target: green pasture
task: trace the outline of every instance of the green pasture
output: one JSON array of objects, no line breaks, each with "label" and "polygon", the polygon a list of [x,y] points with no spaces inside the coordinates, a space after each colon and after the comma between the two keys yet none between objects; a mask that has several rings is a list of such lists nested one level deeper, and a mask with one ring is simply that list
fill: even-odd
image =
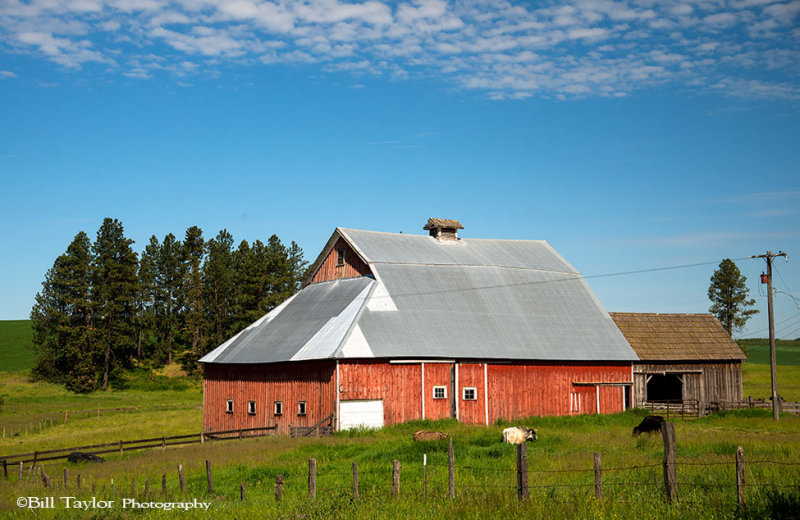
[{"label": "green pasture", "polygon": [[[748,410],[676,422],[680,505],[670,506],[663,501],[662,467],[662,442],[659,435],[631,437],[631,429],[643,415],[633,411],[612,415],[530,419],[522,423],[539,428],[539,441],[528,445],[531,499],[520,504],[516,497],[515,448],[500,441],[505,423],[488,426],[470,426],[451,421],[417,421],[376,431],[343,432],[323,439],[292,439],[282,436],[226,441],[108,456],[105,464],[66,464],[45,468],[54,482],[62,481],[64,468],[70,470],[70,496],[115,500],[136,497],[141,501],[179,501],[196,499],[211,502],[210,511],[181,513],[190,518],[278,518],[287,519],[368,518],[377,520],[387,518],[535,518],[737,518],[733,463],[736,447],[742,445],[749,463],[747,467],[749,516],[753,518],[775,517],[797,511],[800,501],[796,488],[775,487],[800,483],[800,417],[784,417],[776,424],[767,410]],[[8,481],[0,481],[0,516],[22,518],[31,513],[16,507],[17,497],[48,494],[38,483],[19,486],[13,470]],[[456,470],[456,499],[448,499],[447,441],[413,442],[412,433],[418,429],[445,431],[453,438]],[[594,499],[593,452],[602,453],[604,501]],[[116,509],[88,517],[147,518],[176,514]],[[58,508],[35,513],[42,518],[86,518],[87,512]],[[317,499],[308,499],[308,458],[317,459]],[[400,498],[391,498],[391,461],[400,461]],[[284,501],[276,504],[274,497],[275,477],[284,475]],[[352,497],[352,462],[358,464],[360,501]],[[185,468],[187,490],[181,494],[176,471],[179,464]],[[427,455],[428,495],[423,497],[423,455]],[[208,492],[205,461],[211,461],[214,491]],[[167,474],[167,495],[161,495],[161,477]],[[245,484],[246,501],[240,502],[240,484]],[[78,473],[82,480],[82,491],[74,489]],[[48,493],[62,497],[65,491],[55,488]],[[151,493],[144,497],[145,480]]]},{"label": "green pasture", "polygon": [[34,366],[34,360],[31,348],[32,333],[30,320],[2,320],[0,323],[0,371],[8,371],[29,369]]}]

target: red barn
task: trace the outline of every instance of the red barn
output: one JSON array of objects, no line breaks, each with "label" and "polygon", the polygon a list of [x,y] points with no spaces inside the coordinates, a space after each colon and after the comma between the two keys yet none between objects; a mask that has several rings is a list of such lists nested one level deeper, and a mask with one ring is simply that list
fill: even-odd
[{"label": "red barn", "polygon": [[297,294],[201,359],[204,367],[204,426],[207,431],[278,425],[278,432],[287,433],[290,426],[311,426],[332,415],[339,430],[359,425],[375,427],[416,419],[454,418],[472,424],[489,424],[497,419],[541,415],[620,412],[631,404],[632,363],[638,358],[580,274],[544,241],[463,239],[456,236],[461,224],[454,220],[430,219],[425,227],[430,236],[376,232],[337,228],[313,265],[306,285]]}]

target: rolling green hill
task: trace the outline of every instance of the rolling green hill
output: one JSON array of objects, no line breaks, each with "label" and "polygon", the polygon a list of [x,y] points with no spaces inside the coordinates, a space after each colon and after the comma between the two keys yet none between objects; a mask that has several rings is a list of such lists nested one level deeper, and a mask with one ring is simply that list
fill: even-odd
[{"label": "rolling green hill", "polygon": [[0,321],[0,371],[22,370],[34,367],[34,360],[33,353],[30,349],[32,336],[31,324],[30,320],[15,320],[11,321]]},{"label": "rolling green hill", "polygon": [[[769,339],[745,339],[736,341],[747,353],[749,363],[760,364],[770,364]],[[776,352],[777,364],[780,366],[800,366],[800,341],[794,340],[776,340]]]}]

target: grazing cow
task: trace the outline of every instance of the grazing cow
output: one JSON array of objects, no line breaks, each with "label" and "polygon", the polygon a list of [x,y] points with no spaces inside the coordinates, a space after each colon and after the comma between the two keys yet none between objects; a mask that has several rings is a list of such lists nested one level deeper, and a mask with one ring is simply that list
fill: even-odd
[{"label": "grazing cow", "polygon": [[661,416],[655,416],[651,415],[645,417],[638,426],[634,427],[633,432],[633,436],[637,436],[642,433],[647,433],[660,432],[665,419]]},{"label": "grazing cow", "polygon": [[92,454],[81,452],[76,451],[71,453],[68,457],[68,462],[102,462],[106,461],[102,457]]},{"label": "grazing cow", "polygon": [[441,440],[446,439],[450,436],[447,434],[442,432],[428,431],[416,431],[413,435],[413,441],[424,441]]},{"label": "grazing cow", "polygon": [[503,430],[503,441],[512,444],[521,444],[529,440],[534,441],[538,440],[536,429],[532,429],[517,427],[511,427]]}]

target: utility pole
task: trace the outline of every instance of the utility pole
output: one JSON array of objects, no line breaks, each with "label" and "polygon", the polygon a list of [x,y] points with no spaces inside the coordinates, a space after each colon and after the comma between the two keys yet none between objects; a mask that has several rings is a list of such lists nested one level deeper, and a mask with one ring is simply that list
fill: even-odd
[{"label": "utility pole", "polygon": [[777,388],[776,351],[775,342],[775,334],[773,310],[772,270],[772,259],[776,257],[787,256],[785,252],[780,251],[775,255],[771,251],[767,251],[765,255],[755,255],[750,258],[763,258],[766,260],[767,268],[766,276],[762,275],[762,284],[766,278],[768,301],[769,339],[770,347],[771,383],[772,398],[773,420],[779,420],[779,406]]}]

